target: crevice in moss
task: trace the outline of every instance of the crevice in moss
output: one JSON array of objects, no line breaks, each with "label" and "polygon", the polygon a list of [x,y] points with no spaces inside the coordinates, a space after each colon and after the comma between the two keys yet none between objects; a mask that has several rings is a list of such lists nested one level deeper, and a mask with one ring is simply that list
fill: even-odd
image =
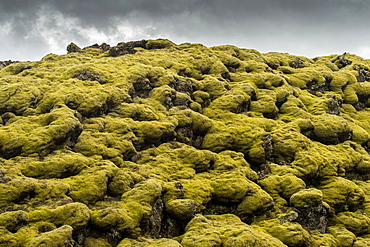
[{"label": "crevice in moss", "polygon": [[138,97],[141,98],[148,98],[149,96],[149,94],[155,86],[156,84],[156,79],[153,77],[149,75],[148,76],[137,80],[133,85],[133,88],[130,89],[129,94],[131,97],[132,98]]},{"label": "crevice in moss", "polygon": [[321,203],[312,202],[310,203],[304,207],[300,208],[295,208],[295,210],[298,214],[298,217],[293,221],[299,223],[304,228],[309,231],[316,230],[321,233],[326,233],[329,217],[329,213],[328,209],[324,207],[325,206]]},{"label": "crevice in moss", "polygon": [[325,91],[329,91],[330,89],[330,83],[332,79],[333,78],[325,78],[325,80],[321,82],[316,79],[309,81],[306,85],[307,91],[311,93],[312,94],[316,95],[318,93],[322,93]]},{"label": "crevice in moss", "polygon": [[197,148],[200,148],[202,144],[204,137],[206,133],[199,133],[195,131],[190,127],[189,126],[186,126],[182,127],[177,127],[175,130],[177,134],[176,136],[176,140],[178,141]]},{"label": "crevice in moss", "polygon": [[241,64],[237,62],[229,62],[231,63],[226,63],[224,64],[226,68],[227,68],[230,73],[235,73],[237,69],[241,66]]},{"label": "crevice in moss", "polygon": [[237,211],[238,203],[221,203],[214,199],[210,200],[212,201],[209,201],[202,212],[203,215],[214,215],[233,214],[237,214]]}]

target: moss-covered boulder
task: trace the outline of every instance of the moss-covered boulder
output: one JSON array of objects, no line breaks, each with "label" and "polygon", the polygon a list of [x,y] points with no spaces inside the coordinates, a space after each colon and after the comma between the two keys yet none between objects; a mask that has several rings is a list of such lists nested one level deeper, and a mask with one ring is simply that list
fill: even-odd
[{"label": "moss-covered boulder", "polygon": [[70,246],[74,244],[74,242],[72,238],[72,227],[66,225],[49,232],[44,233],[37,237],[32,240],[32,241],[27,245],[31,247],[42,246]]},{"label": "moss-covered boulder", "polygon": [[290,198],[290,204],[294,206],[300,208],[310,204],[317,204],[321,203],[323,199],[323,195],[322,191],[314,188],[310,188],[312,189],[307,189],[301,190],[296,193],[293,194]]},{"label": "moss-covered boulder", "polygon": [[312,238],[307,230],[304,229],[301,225],[297,223],[287,222],[281,222],[278,220],[269,220],[267,221],[263,221],[259,223],[260,230],[264,230],[272,236],[278,239],[288,246],[292,246],[309,245],[312,243]]},{"label": "moss-covered boulder", "polygon": [[116,247],[152,247],[156,246],[161,247],[181,247],[182,245],[178,242],[174,240],[168,239],[142,239],[138,240],[130,239],[127,238],[120,242],[118,246]]},{"label": "moss-covered boulder", "polygon": [[231,215],[209,216],[204,216],[198,215],[187,225],[185,234],[179,238],[182,246],[195,246],[199,245],[206,246],[269,246],[286,246],[279,240],[259,230],[257,230],[246,224],[242,223],[238,217]]}]

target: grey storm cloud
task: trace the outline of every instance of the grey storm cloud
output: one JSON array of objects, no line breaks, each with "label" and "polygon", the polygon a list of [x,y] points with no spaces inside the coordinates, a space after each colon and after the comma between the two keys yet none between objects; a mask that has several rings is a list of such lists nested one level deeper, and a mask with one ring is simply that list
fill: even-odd
[{"label": "grey storm cloud", "polygon": [[108,0],[101,1],[93,0],[82,1],[70,0],[59,1],[55,0],[46,1],[41,0],[0,0],[0,60],[36,60],[49,53],[63,53],[67,44],[72,41],[82,46],[105,42],[114,44],[121,41],[162,37],[170,39],[177,43],[182,42],[202,43],[208,46],[226,44],[232,44],[242,47],[253,48],[263,52],[273,51],[284,52],[312,57],[319,55],[348,52],[370,57],[370,33],[368,29],[370,20],[367,16],[370,9],[370,2],[366,0],[230,0]]}]

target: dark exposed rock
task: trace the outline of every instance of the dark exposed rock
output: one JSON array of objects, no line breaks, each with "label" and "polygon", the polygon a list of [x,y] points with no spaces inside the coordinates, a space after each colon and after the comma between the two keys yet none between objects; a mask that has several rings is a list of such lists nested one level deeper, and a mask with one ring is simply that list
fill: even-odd
[{"label": "dark exposed rock", "polygon": [[87,81],[96,81],[102,84],[104,84],[104,82],[100,79],[100,75],[99,74],[95,74],[87,72],[87,71],[85,68],[77,78],[80,80]]},{"label": "dark exposed rock", "polygon": [[109,51],[110,56],[115,57],[116,57],[129,54],[135,54],[136,52],[136,51],[132,45],[133,44],[128,44],[124,43],[110,48]]},{"label": "dark exposed rock", "polygon": [[280,66],[274,63],[265,61],[267,62],[265,62],[271,69],[275,69],[274,70],[278,68]]},{"label": "dark exposed rock", "polygon": [[164,204],[162,198],[158,198],[155,202],[152,208],[151,214],[148,216],[143,218],[140,224],[142,231],[142,236],[149,238],[172,238],[179,235],[183,234],[186,225],[189,219],[188,220],[174,219],[164,210]]},{"label": "dark exposed rock", "polygon": [[186,72],[186,69],[181,69],[178,73],[179,76],[186,77],[191,77],[191,74]]},{"label": "dark exposed rock", "polygon": [[203,213],[204,215],[209,214],[219,215],[224,214],[236,214],[237,210],[238,203],[221,203],[215,200],[211,200],[207,205],[207,206]]},{"label": "dark exposed rock", "polygon": [[67,53],[75,53],[80,51],[82,49],[75,44],[76,43],[71,42],[67,47]]},{"label": "dark exposed rock", "polygon": [[130,89],[129,93],[132,98],[136,97],[143,98],[148,98],[151,91],[155,86],[156,82],[153,78],[149,77],[150,78],[145,78],[139,79],[135,84],[134,82],[133,87],[134,88]]},{"label": "dark exposed rock", "polygon": [[177,136],[176,139],[180,142],[193,146],[197,148],[200,148],[204,137],[205,136],[198,133],[194,133],[193,129],[189,127],[181,127],[176,129]]},{"label": "dark exposed rock", "polygon": [[164,205],[162,199],[160,198],[153,204],[151,215],[149,215],[149,217],[143,219],[142,223],[143,235],[144,236],[146,237],[157,238],[161,237],[162,226],[163,214]]},{"label": "dark exposed rock", "polygon": [[264,118],[275,119],[277,118],[278,112],[279,111],[274,111],[270,112],[264,112],[263,114]]},{"label": "dark exposed rock", "polygon": [[325,78],[325,81],[321,82],[317,81],[318,80],[313,80],[309,82],[306,84],[308,92],[312,93],[310,94],[315,94],[319,92],[322,93],[325,91],[329,91],[330,89],[330,83],[332,79],[333,78]]},{"label": "dark exposed rock", "polygon": [[146,40],[143,40],[139,41],[134,41],[125,43],[121,43],[116,46],[110,48],[109,51],[110,56],[115,57],[116,57],[129,54],[135,54],[136,52],[137,51],[133,48],[137,47],[146,48],[146,44],[147,42]]},{"label": "dark exposed rock", "polygon": [[238,68],[240,67],[240,63],[234,62],[232,63],[230,63],[224,64],[229,71],[229,72],[234,73],[235,73]]},{"label": "dark exposed rock", "polygon": [[205,67],[201,66],[199,69],[201,74],[204,75],[209,74],[211,69],[209,66],[203,66]]},{"label": "dark exposed rock", "polygon": [[175,189],[176,189],[178,193],[178,197],[179,199],[183,199],[185,194],[186,194],[186,190],[182,184],[181,182],[175,182]]},{"label": "dark exposed rock", "polygon": [[369,99],[369,94],[365,93],[366,94],[361,93],[357,93],[358,100],[359,101],[352,105],[357,109],[355,110],[358,110],[359,111],[364,109],[370,107],[370,103],[368,99]]},{"label": "dark exposed rock", "polygon": [[0,69],[4,68],[14,63],[18,63],[18,61],[13,61],[10,60],[6,61],[0,61]]},{"label": "dark exposed rock", "polygon": [[174,106],[174,101],[176,98],[176,92],[172,92],[168,94],[165,97],[165,99],[163,105],[165,106],[166,110],[168,110]]},{"label": "dark exposed rock", "polygon": [[225,72],[221,74],[222,78],[224,78],[226,80],[231,81],[231,78],[229,72]]},{"label": "dark exposed rock", "polygon": [[295,58],[294,59],[290,64],[290,67],[297,69],[298,68],[303,68],[304,66],[303,64],[304,60],[297,57]]},{"label": "dark exposed rock", "polygon": [[142,40],[138,41],[132,41],[125,43],[128,44],[134,47],[146,48],[146,46],[148,42],[147,40]]},{"label": "dark exposed rock", "polygon": [[313,202],[309,203],[311,204],[306,205],[303,207],[298,209],[296,208],[295,210],[298,214],[298,216],[292,221],[300,223],[305,229],[309,231],[316,230],[321,233],[325,233],[327,228],[329,213],[328,209],[321,203]]},{"label": "dark exposed rock", "polygon": [[256,168],[256,170],[258,177],[259,180],[264,179],[266,176],[267,175],[271,173],[271,169],[269,163],[270,162],[266,162],[262,164]]},{"label": "dark exposed rock", "polygon": [[271,135],[266,135],[266,136],[262,138],[263,143],[263,147],[265,151],[265,160],[267,161],[271,161],[274,150],[273,149],[273,139]]},{"label": "dark exposed rock", "polygon": [[0,183],[6,183],[10,181],[9,179],[5,177],[4,171],[0,170]]},{"label": "dark exposed rock", "polygon": [[[9,159],[13,157],[18,156],[22,153],[22,147],[18,147],[8,150],[2,150],[2,152],[0,152],[0,158]],[[0,151],[2,147],[1,146],[0,144]]]},{"label": "dark exposed rock", "polygon": [[345,58],[346,52],[341,56],[339,58],[339,62],[342,66],[342,68],[348,66],[346,65],[351,65],[352,63],[352,61]]},{"label": "dark exposed rock", "polygon": [[177,78],[176,78],[173,84],[174,89],[179,92],[184,93],[192,93],[194,91],[193,86],[193,84],[191,80],[181,80]]},{"label": "dark exposed rock", "polygon": [[69,131],[66,135],[65,145],[66,149],[71,150],[73,150],[74,147],[77,142],[78,138],[82,132],[83,130],[82,125],[77,125],[77,126]]},{"label": "dark exposed rock", "polygon": [[111,48],[109,44],[103,43],[100,45],[96,44],[86,47],[89,48],[93,48],[102,50],[102,52],[106,52],[107,51]]},{"label": "dark exposed rock", "polygon": [[328,95],[327,98],[332,99],[329,104],[328,107],[328,113],[331,114],[335,115],[339,115],[341,111],[342,100],[338,100],[336,96],[337,95]]},{"label": "dark exposed rock", "polygon": [[344,177],[349,180],[354,180],[363,181],[367,182],[366,181],[370,180],[370,173],[366,172],[362,172],[355,170],[351,170],[353,171],[347,171]]},{"label": "dark exposed rock", "polygon": [[10,112],[5,112],[5,113],[1,115],[1,118],[4,125],[6,125],[7,122],[12,118],[16,117],[16,115],[14,113]]},{"label": "dark exposed rock", "polygon": [[358,71],[357,81],[360,82],[370,81],[370,71],[369,71],[366,69],[362,68],[359,66],[355,65],[353,68]]}]

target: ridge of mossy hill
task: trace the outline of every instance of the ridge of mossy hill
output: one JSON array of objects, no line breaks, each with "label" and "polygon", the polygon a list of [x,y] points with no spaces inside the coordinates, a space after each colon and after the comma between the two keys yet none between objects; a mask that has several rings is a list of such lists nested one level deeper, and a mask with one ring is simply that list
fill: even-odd
[{"label": "ridge of mossy hill", "polygon": [[304,57],[272,52],[264,54],[252,49],[244,49],[229,45],[208,48],[200,44],[175,44],[167,39],[122,42],[112,47],[106,44],[80,48],[75,44],[68,45],[66,55],[49,54],[37,62],[0,62],[0,246],[14,247],[29,246],[84,246],[88,247],[161,246],[187,247],[290,246],[370,246],[370,61],[352,54],[323,56],[312,59]]}]

